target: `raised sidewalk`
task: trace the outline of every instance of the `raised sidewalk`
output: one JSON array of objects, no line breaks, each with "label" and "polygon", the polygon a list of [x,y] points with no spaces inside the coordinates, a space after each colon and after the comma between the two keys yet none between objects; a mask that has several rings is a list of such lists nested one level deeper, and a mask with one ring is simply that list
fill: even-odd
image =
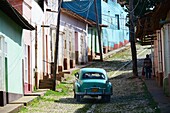
[{"label": "raised sidewalk", "polygon": [[0,107],[0,113],[14,113],[18,112],[20,108],[27,105],[33,101],[33,100],[38,98],[39,97],[44,95],[46,91],[39,91],[41,92],[31,93],[26,95],[20,98],[19,99],[12,102],[2,107]]}]

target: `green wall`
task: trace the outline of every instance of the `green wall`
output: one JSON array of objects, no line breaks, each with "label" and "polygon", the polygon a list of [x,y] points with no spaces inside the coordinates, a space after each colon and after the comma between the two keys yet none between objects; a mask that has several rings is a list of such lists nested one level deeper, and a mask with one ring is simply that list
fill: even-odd
[{"label": "green wall", "polygon": [[[9,70],[5,71],[9,73],[5,74],[9,76],[7,78],[6,76],[8,83],[8,88],[5,89],[9,91],[7,92],[19,94],[23,94],[22,76],[22,60],[24,52],[24,49],[22,49],[22,28],[18,25],[5,14],[0,10],[0,35],[3,36],[4,40],[7,45],[7,53],[6,57],[7,63],[7,69]],[[5,61],[5,56],[4,59]],[[4,64],[5,66],[5,63]]]}]

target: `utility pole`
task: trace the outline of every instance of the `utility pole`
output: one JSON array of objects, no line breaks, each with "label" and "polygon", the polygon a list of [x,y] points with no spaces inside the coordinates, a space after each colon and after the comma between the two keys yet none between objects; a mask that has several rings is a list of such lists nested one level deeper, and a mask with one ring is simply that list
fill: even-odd
[{"label": "utility pole", "polygon": [[101,44],[101,37],[99,25],[98,18],[97,4],[96,0],[94,0],[94,5],[96,18],[96,25],[98,36],[99,43],[100,55],[100,61],[103,61],[102,49]]},{"label": "utility pole", "polygon": [[38,78],[37,65],[37,54],[38,49],[38,45],[37,41],[38,43],[37,38],[37,34],[38,36],[37,29],[37,24],[35,27],[35,73],[34,71],[35,77],[35,86],[37,90],[38,86]]},{"label": "utility pole", "polygon": [[54,78],[53,91],[57,90],[56,89],[56,74],[57,66],[58,52],[59,36],[60,22],[60,18],[61,8],[62,0],[58,0],[58,13],[57,22],[56,35],[56,39],[55,46],[54,51],[55,49],[54,54],[54,67],[53,74]]},{"label": "utility pole", "polygon": [[135,41],[136,43],[135,39],[135,35],[134,31],[135,33],[134,28],[134,13],[133,4],[133,0],[129,0],[129,7],[130,13],[129,11],[130,15],[129,13],[130,17],[130,20],[129,18],[130,24],[130,38],[131,48],[132,56],[133,70],[133,76],[138,76],[137,63],[137,59],[136,48]]}]

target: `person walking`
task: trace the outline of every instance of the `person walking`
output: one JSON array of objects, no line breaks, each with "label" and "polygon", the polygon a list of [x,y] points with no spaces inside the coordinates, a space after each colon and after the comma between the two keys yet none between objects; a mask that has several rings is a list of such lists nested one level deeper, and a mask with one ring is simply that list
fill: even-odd
[{"label": "person walking", "polygon": [[147,53],[145,60],[144,58],[143,68],[144,66],[145,75],[146,79],[150,79],[151,78],[152,68],[152,63],[151,59],[150,59],[148,54]]}]

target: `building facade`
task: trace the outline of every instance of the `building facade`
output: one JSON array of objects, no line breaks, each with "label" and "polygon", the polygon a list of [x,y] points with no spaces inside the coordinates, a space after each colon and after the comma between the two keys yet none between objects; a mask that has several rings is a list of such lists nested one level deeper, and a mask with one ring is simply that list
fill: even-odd
[{"label": "building facade", "polygon": [[[22,35],[22,39],[24,42],[24,48],[23,65],[23,75],[24,79],[23,77],[24,83],[24,92],[25,94],[30,93],[33,91],[32,76],[33,76],[31,72],[32,64],[32,59],[31,54],[32,56],[31,46],[32,48],[31,41],[32,37],[31,36],[31,31],[27,30],[24,29]],[[32,0],[8,0],[9,2],[21,15],[31,24],[31,14],[32,4]]]},{"label": "building facade", "polygon": [[[126,25],[125,27],[127,20],[128,22],[127,13],[123,10],[127,8],[125,7],[122,8],[119,4],[118,4],[116,0],[97,0],[96,4],[92,1],[86,0],[82,0],[84,1],[64,1],[62,7],[72,11],[84,17],[85,18],[95,22],[97,21],[96,18],[98,19],[98,23],[100,27],[102,53],[106,53],[110,51],[121,47],[129,42],[129,29]],[[100,55],[100,48],[98,33],[96,27],[89,27],[88,32],[88,49],[89,59],[93,58],[98,55]],[[97,12],[95,11],[95,7],[97,7]]]},{"label": "building facade", "polygon": [[23,35],[23,29],[32,30],[34,30],[34,27],[28,23],[28,21],[16,10],[12,7],[12,5],[5,0],[1,0],[0,3],[0,22],[2,27],[0,29],[0,76],[0,81],[1,79],[0,86],[0,105],[3,106],[8,103],[17,99],[23,96],[24,92],[24,83],[23,70],[24,64],[23,66],[24,60],[24,43],[22,35]]}]

